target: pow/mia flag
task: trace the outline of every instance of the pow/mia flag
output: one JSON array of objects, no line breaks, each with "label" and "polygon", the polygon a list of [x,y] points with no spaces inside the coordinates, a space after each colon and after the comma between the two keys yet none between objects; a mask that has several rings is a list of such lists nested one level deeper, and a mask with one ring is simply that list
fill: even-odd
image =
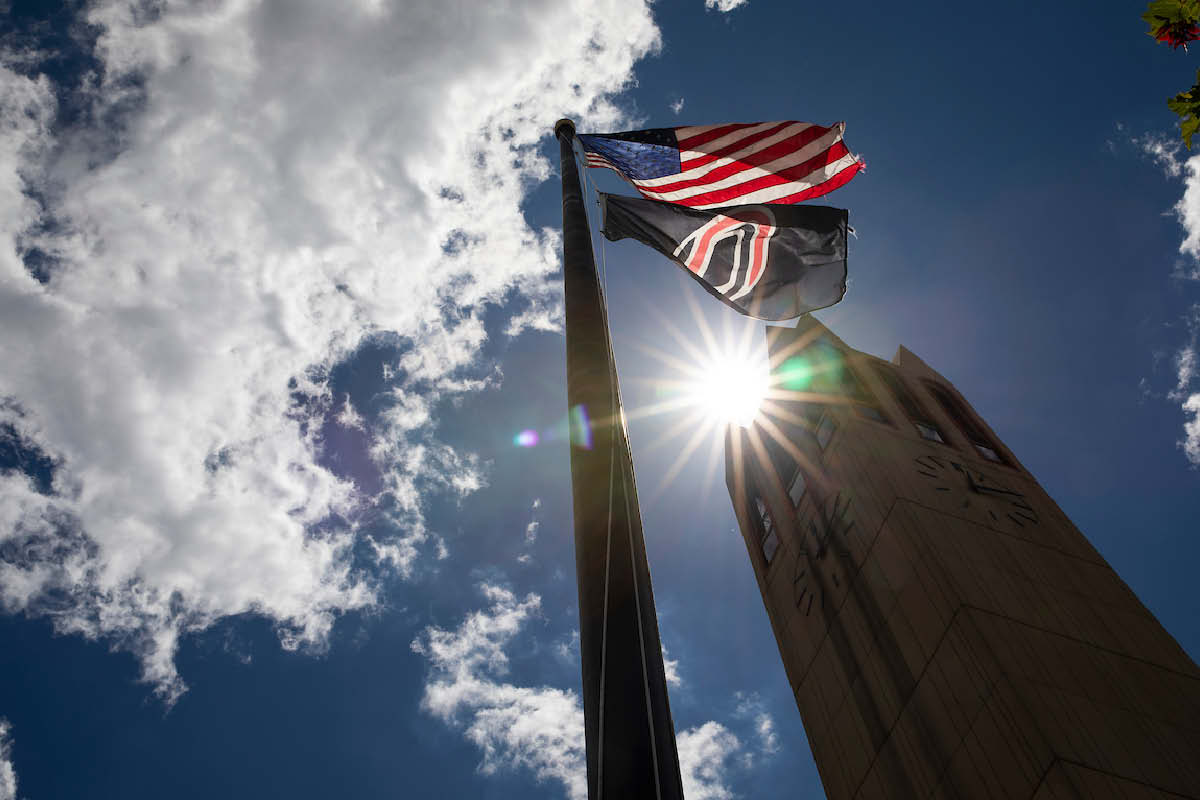
[{"label": "pow/mia flag", "polygon": [[656,249],[688,271],[706,290],[742,314],[765,320],[785,320],[840,302],[846,290],[848,211],[822,206],[759,204],[701,210],[665,202],[600,193],[603,218],[602,233],[611,241],[632,237]]}]

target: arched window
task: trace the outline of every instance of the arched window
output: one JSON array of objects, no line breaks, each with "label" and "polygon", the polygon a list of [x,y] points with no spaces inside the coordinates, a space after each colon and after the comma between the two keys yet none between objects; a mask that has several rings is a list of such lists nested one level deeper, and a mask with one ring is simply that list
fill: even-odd
[{"label": "arched window", "polygon": [[925,381],[926,385],[945,413],[951,418],[978,453],[988,460],[999,463],[1008,463],[1000,453],[999,449],[975,418],[956,395],[943,386],[931,381]]}]

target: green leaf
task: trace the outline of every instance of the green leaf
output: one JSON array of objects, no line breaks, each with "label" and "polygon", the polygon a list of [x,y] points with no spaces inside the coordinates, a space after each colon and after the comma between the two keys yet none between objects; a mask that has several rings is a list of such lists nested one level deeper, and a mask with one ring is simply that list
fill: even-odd
[{"label": "green leaf", "polygon": [[1156,39],[1165,40],[1163,32],[1170,29],[1181,30],[1200,23],[1200,0],[1152,0],[1148,5],[1142,17],[1149,27],[1148,34]]},{"label": "green leaf", "polygon": [[1181,118],[1181,134],[1186,146],[1190,151],[1192,137],[1200,128],[1200,70],[1197,70],[1196,85],[1187,91],[1179,94],[1167,101],[1168,108]]},{"label": "green leaf", "polygon": [[1192,137],[1200,127],[1200,117],[1193,116],[1185,120],[1181,124],[1181,133],[1186,147],[1190,150]]}]

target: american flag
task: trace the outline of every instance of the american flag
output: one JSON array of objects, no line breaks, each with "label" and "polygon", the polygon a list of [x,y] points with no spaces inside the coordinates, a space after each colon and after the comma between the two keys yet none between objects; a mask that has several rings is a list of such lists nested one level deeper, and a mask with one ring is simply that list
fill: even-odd
[{"label": "american flag", "polygon": [[588,166],[613,169],[647,198],[698,208],[709,208],[737,204],[791,204],[823,195],[847,183],[864,166],[842,141],[845,122],[828,127],[797,121],[782,121],[664,128],[609,134],[579,134]]}]

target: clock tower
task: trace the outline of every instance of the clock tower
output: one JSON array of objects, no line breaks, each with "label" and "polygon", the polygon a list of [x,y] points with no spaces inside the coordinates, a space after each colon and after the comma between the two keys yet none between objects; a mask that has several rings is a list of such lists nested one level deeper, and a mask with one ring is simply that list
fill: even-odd
[{"label": "clock tower", "polygon": [[952,385],[903,346],[891,363],[851,349],[817,321],[806,316],[796,328],[767,327],[773,390],[753,426],[726,432],[726,477],[735,512],[826,793],[831,800],[855,798],[1200,798],[1200,670]]}]

